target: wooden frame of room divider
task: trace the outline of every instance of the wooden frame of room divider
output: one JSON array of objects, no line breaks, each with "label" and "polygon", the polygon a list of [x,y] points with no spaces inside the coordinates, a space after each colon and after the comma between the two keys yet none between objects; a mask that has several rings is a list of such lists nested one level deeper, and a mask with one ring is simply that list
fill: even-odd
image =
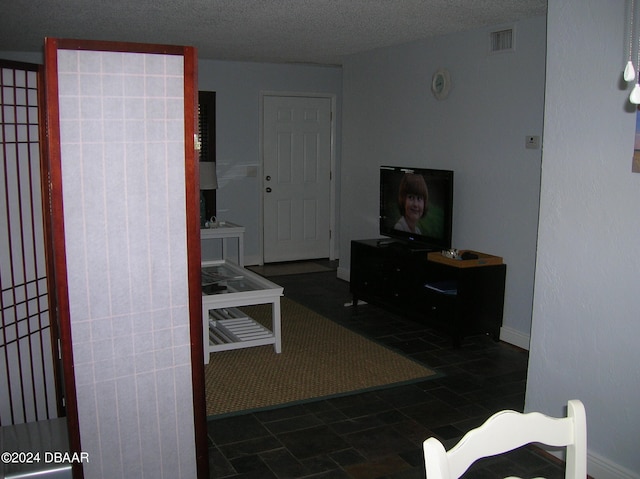
[{"label": "wooden frame of room divider", "polygon": [[[136,462],[125,457],[138,452],[141,459],[153,454],[153,444],[164,447],[164,454],[153,458],[173,477],[193,477],[190,470],[200,478],[208,477],[207,437],[206,427],[200,281],[200,244],[198,174],[195,134],[197,130],[197,60],[195,48],[187,47],[47,38],[45,42],[45,59],[48,154],[56,289],[59,312],[62,357],[70,449],[72,453],[89,452],[93,477],[100,471],[105,478],[118,469],[126,476],[135,476],[137,471],[126,469]],[[165,149],[176,153],[175,145],[183,142],[183,159],[168,155],[165,161],[166,194],[184,199],[184,212],[167,209],[169,218],[153,216],[163,203],[174,204],[175,197],[165,200],[162,191],[146,190],[147,217],[137,218],[157,233],[156,220],[170,228],[167,250],[171,253],[174,246],[185,254],[184,262],[149,253],[149,267],[162,269],[171,262],[171,279],[179,290],[181,280],[186,282],[186,295],[171,297],[172,302],[184,301],[184,306],[153,310],[154,315],[140,313],[147,321],[124,321],[128,313],[77,319],[85,304],[75,304],[77,292],[71,284],[78,272],[77,261],[82,252],[68,249],[67,227],[75,228],[74,221],[85,221],[84,231],[89,233],[83,244],[86,249],[92,249],[91,240],[102,236],[92,236],[89,214],[79,212],[86,206],[80,202],[64,204],[65,189],[77,187],[91,196],[90,185],[73,184],[75,172],[69,175],[63,153],[71,143],[78,142],[78,152],[85,146],[90,153],[76,164],[92,166],[91,154],[100,150],[89,140],[61,138],[61,130],[67,136],[74,121],[61,120],[61,102],[82,101],[86,93],[73,77],[69,83],[78,87],[77,98],[62,98],[60,79],[59,57],[61,51],[130,53],[145,55],[150,64],[166,56],[166,63],[176,64],[170,57],[182,56],[183,100],[183,138],[170,137],[174,131],[165,126]],[[87,450],[96,443],[89,433],[81,437],[81,427],[87,420],[87,399],[95,401],[97,429],[124,428],[127,416],[133,416],[126,383],[134,387],[135,400],[140,401],[147,390],[159,392],[161,388],[171,388],[169,411],[175,410],[176,418],[168,418],[177,430],[157,428],[157,436],[140,438],[147,431],[139,427],[127,431],[139,439],[138,443],[124,443],[128,438],[123,435],[115,442],[105,436],[99,449]],[[136,352],[136,344],[118,329],[122,325],[132,328],[132,334],[143,346],[148,336],[153,338],[153,354]],[[148,162],[154,158],[146,153],[153,145],[146,136],[142,146],[146,152],[138,170],[146,173],[140,177],[143,184],[154,171]],[[122,172],[111,170],[114,164],[103,159],[105,181],[118,180]],[[117,354],[130,343],[133,351],[131,358],[133,370],[126,374],[127,363]],[[87,294],[97,296],[96,305],[109,302],[91,287],[93,272],[87,272]],[[156,409],[158,425],[165,421],[164,404],[149,404]],[[73,468],[74,478],[84,478],[83,463],[75,462]],[[181,193],[174,188],[183,181],[170,173],[177,170],[184,172],[184,188]],[[95,347],[88,357],[102,356],[88,367],[85,358],[87,347]],[[111,332],[113,338],[106,340],[108,357],[104,358],[104,342],[98,333]],[[162,81],[167,85],[177,79],[159,77],[147,79],[149,85]],[[171,458],[183,462],[175,475],[172,470]],[[192,407],[185,407],[184,398],[190,396],[183,389],[191,389]],[[90,117],[76,125],[81,129],[90,125],[94,118]],[[102,151],[114,145],[102,136]],[[163,249],[161,241],[149,243],[151,248]],[[145,298],[133,297],[134,310]],[[184,415],[184,411],[192,411],[192,425]],[[162,275],[148,277],[155,284]],[[98,99],[93,103],[104,107],[105,101]],[[149,329],[134,336],[139,327]],[[108,414],[115,411],[117,417],[109,419]],[[151,447],[139,443],[151,440]],[[128,172],[123,179],[128,181],[132,175]],[[190,375],[182,374],[189,365]],[[79,83],[85,80],[79,70]],[[158,323],[163,323],[163,329],[155,329]],[[175,294],[170,283],[168,294]],[[96,78],[105,71],[95,71]],[[191,388],[180,387],[190,382]],[[111,302],[107,308],[120,304]],[[108,121],[99,117],[95,122]],[[101,85],[109,85],[106,78]],[[164,384],[168,378],[173,384]]]}]

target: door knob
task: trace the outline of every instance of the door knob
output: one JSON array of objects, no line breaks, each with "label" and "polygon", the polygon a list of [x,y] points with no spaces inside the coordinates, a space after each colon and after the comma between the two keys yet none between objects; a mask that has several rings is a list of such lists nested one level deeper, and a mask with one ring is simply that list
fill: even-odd
[{"label": "door knob", "polygon": [[269,187],[267,187],[266,190],[267,193],[269,193],[273,190]]}]

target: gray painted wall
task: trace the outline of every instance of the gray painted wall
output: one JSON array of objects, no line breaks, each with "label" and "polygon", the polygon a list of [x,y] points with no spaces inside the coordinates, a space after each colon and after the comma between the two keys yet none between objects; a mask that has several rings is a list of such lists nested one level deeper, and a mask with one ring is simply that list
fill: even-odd
[{"label": "gray painted wall", "polygon": [[638,292],[640,261],[637,251],[640,234],[640,174],[631,172],[636,114],[627,101],[631,86],[622,83],[621,78],[625,62],[625,2],[621,0],[604,2],[597,0],[549,0],[548,43],[543,165],[538,249],[526,409],[561,415],[568,399],[579,398],[585,403],[588,425],[589,473],[598,478],[640,478],[640,457],[638,453],[640,418],[640,352],[637,343],[640,332],[640,296]]},{"label": "gray painted wall", "polygon": [[[310,94],[330,94],[336,96],[336,136],[335,140],[336,164],[339,169],[341,144],[340,135],[340,110],[342,98],[342,69],[335,67],[303,66],[199,60],[199,90],[216,91],[217,153],[219,188],[217,193],[219,217],[245,226],[245,264],[258,264],[262,259],[262,185],[260,140],[261,102],[260,94],[266,92],[303,93]],[[258,167],[256,177],[248,176],[249,167]],[[339,211],[340,198],[336,198],[336,211]],[[334,175],[338,184],[340,180]]]},{"label": "gray painted wall", "polygon": [[[539,17],[515,23],[516,51],[508,53],[488,54],[489,32],[499,27],[439,37],[406,45],[353,55],[343,66],[343,144],[341,177],[342,187],[340,277],[349,278],[350,240],[378,237],[379,166],[384,164],[451,169],[455,171],[453,246],[460,249],[472,249],[501,256],[508,265],[503,339],[528,348],[531,316],[537,228],[541,150],[525,150],[525,136],[542,134],[544,93],[545,17]],[[444,101],[435,100],[430,91],[431,75],[440,67],[449,68],[454,86],[448,99]]]},{"label": "gray painted wall", "polygon": [[[326,94],[335,96],[336,111],[334,117],[336,134],[334,139],[336,172],[340,172],[341,139],[342,69],[337,67],[200,60],[198,62],[198,90],[216,91],[216,128],[219,189],[217,195],[219,218],[245,226],[245,264],[259,264],[262,260],[262,185],[260,141],[261,93],[272,92],[292,94]],[[35,63],[43,63],[42,54],[35,52],[0,52],[0,58]],[[334,216],[338,218],[340,209],[340,176],[334,172],[336,198]],[[217,254],[216,250],[205,244],[206,254]],[[252,167],[258,167],[254,177],[249,171]],[[336,239],[336,255],[339,255],[339,244]],[[339,229],[333,232],[335,238],[339,238]],[[235,248],[235,244],[230,241],[230,247]]]}]

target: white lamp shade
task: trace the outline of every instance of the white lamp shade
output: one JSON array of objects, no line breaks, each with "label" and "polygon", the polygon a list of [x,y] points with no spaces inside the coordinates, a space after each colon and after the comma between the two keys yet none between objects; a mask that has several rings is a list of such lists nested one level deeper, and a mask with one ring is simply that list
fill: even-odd
[{"label": "white lamp shade", "polygon": [[200,174],[200,190],[213,190],[218,188],[217,176],[216,169],[216,162],[199,162]]}]

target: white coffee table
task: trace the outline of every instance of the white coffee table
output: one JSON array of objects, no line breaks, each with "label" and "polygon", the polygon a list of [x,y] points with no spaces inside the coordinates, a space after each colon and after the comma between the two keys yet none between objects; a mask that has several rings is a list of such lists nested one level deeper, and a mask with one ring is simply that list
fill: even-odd
[{"label": "white coffee table", "polygon": [[[232,262],[221,260],[202,262],[203,290],[202,300],[204,349],[205,365],[209,363],[209,355],[213,352],[273,344],[276,354],[282,351],[281,337],[281,323],[280,300],[284,288]],[[271,329],[266,328],[239,310],[238,307],[260,304],[272,304],[272,322]]]}]

